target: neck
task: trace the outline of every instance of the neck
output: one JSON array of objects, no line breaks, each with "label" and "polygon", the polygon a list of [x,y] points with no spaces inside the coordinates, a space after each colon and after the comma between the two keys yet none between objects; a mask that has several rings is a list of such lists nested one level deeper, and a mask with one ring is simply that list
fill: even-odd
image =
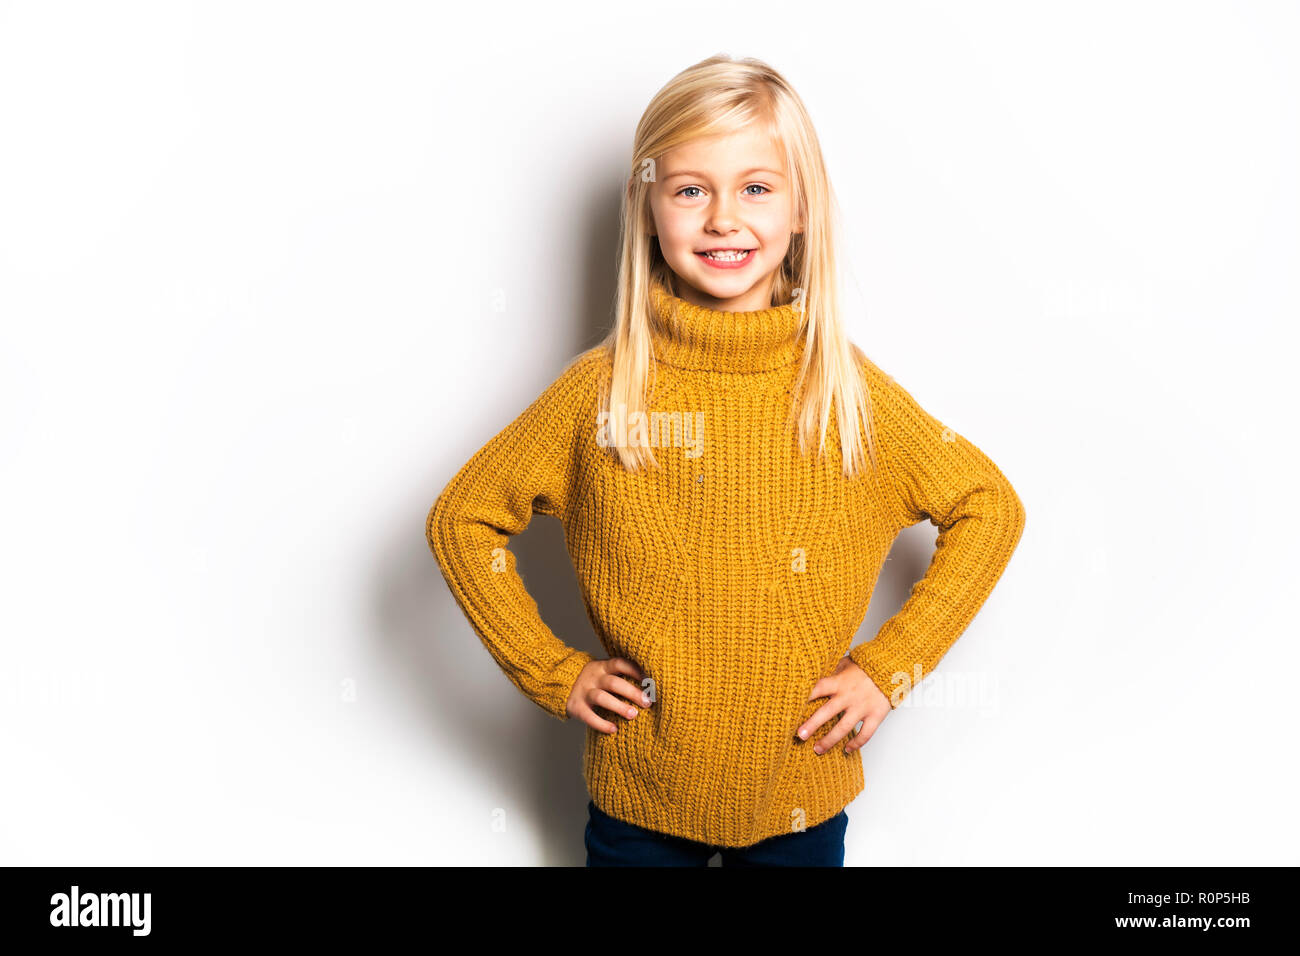
[{"label": "neck", "polygon": [[654,324],[651,331],[656,361],[681,368],[726,372],[757,372],[786,367],[800,358],[803,348],[803,314],[790,303],[758,310],[729,312],[700,306],[668,293],[661,283],[653,281],[651,291]]}]

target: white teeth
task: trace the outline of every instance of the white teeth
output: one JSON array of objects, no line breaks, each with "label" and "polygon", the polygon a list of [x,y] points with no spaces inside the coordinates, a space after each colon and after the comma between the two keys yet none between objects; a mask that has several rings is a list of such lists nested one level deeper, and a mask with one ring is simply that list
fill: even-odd
[{"label": "white teeth", "polygon": [[708,252],[704,253],[707,257],[721,261],[736,261],[744,258],[748,256],[751,251]]}]

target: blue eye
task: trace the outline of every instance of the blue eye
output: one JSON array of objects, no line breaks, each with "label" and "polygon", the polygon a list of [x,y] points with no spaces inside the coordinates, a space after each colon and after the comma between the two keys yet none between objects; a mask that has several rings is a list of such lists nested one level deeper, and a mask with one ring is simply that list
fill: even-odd
[{"label": "blue eye", "polygon": [[[772,190],[760,184],[751,184],[744,188],[747,190],[757,188],[764,191],[764,193],[747,193],[751,196],[761,195]],[[680,196],[689,190],[697,190],[701,188],[697,186],[687,186],[677,191],[676,195]],[[686,198],[696,198],[694,195]]]}]

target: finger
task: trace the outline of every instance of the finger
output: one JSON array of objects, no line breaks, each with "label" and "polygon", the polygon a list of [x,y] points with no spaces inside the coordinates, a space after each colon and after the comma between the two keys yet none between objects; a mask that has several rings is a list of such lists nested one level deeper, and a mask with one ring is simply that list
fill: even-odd
[{"label": "finger", "polygon": [[653,702],[648,691],[626,679],[612,674],[605,674],[602,679],[600,686],[614,694],[621,696],[632,703],[647,707]]},{"label": "finger", "polygon": [[852,735],[845,741],[844,748],[846,756],[859,749],[867,742],[883,720],[867,716],[858,721],[857,728],[857,733]]},{"label": "finger", "polygon": [[593,697],[594,703],[612,712],[631,719],[637,715],[637,709],[626,701],[620,699],[613,694],[603,689],[597,689]]},{"label": "finger", "polygon": [[833,697],[816,710],[796,731],[800,739],[807,740],[814,736],[819,728],[847,706],[842,702],[837,702]]},{"label": "finger", "polygon": [[827,734],[814,747],[815,752],[822,754],[828,753],[853,730],[858,721],[865,717],[865,713],[859,713],[855,711],[846,711]]},{"label": "finger", "polygon": [[882,714],[874,714],[868,713],[862,716],[862,727],[851,737],[844,744],[846,754],[852,753],[867,742],[889,715],[889,710]]},{"label": "finger", "polygon": [[634,679],[637,685],[637,689],[628,699],[634,702],[641,702],[642,706],[650,706],[657,698],[653,680],[646,675],[643,670],[633,662],[625,658],[615,657],[609,660],[610,666],[606,673],[614,672],[627,674]]},{"label": "finger", "polygon": [[608,662],[607,673],[616,673],[625,674],[634,678],[638,683],[644,679],[645,675],[635,663],[623,657],[611,657]]},{"label": "finger", "polygon": [[808,699],[809,701],[820,698],[832,696],[835,690],[835,683],[832,676],[823,677],[816,681],[812,687]]},{"label": "finger", "polygon": [[610,734],[615,733],[617,729],[615,724],[600,717],[583,699],[575,703],[575,715],[587,725],[600,732]]}]

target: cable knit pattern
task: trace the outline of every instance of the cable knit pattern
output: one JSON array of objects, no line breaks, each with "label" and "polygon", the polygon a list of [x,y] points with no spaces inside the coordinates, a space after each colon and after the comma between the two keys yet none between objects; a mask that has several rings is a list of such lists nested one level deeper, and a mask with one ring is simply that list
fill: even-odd
[{"label": "cable knit pattern", "polygon": [[[582,773],[594,803],[614,818],[716,846],[740,847],[831,818],[863,790],[862,754],[813,753],[829,724],[802,742],[795,731],[824,701],[808,699],[812,686],[847,653],[897,707],[918,675],[927,676],[977,613],[998,580],[1022,534],[1026,514],[1017,493],[992,461],[970,442],[945,427],[869,359],[860,368],[871,394],[881,468],[850,480],[842,474],[837,424],[832,414],[825,459],[800,454],[790,404],[803,352],[802,314],[791,305],[735,314],[697,307],[654,286],[654,389],[648,412],[678,419],[648,433],[659,468],[630,474],[601,439],[619,440],[618,430],[601,430],[598,399],[611,362],[599,346],[583,353],[519,416],[478,451],[449,482],[427,515],[426,536],[450,589],[486,648],[518,688],[549,713],[564,720],[569,691],[591,655],[568,646],[543,623],[506,543],[538,512],[560,519],[589,617],[606,656],[626,656],[652,678],[657,701],[632,719],[598,710],[619,727],[613,735],[587,728]],[[940,529],[928,572],[874,639],[850,649],[881,567],[899,531],[926,518]]]}]

